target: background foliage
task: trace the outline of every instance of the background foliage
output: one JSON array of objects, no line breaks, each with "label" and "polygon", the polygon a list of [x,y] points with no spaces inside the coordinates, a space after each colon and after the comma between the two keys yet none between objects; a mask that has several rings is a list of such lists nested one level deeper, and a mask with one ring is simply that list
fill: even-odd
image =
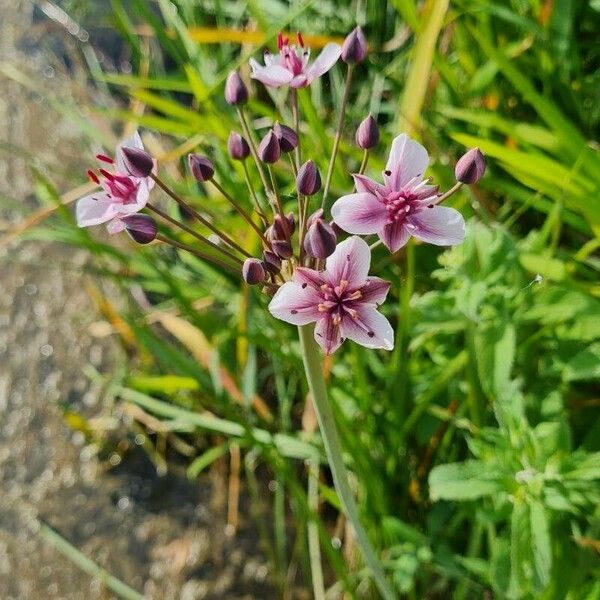
[{"label": "background foliage", "polygon": [[[80,52],[88,67],[89,81],[64,80],[72,89],[73,105],[55,103],[52,110],[67,111],[90,141],[90,158],[101,143],[111,147],[117,137],[109,122],[151,130],[150,149],[162,159],[168,180],[206,214],[227,224],[252,249],[252,238],[226,204],[189,180],[182,157],[195,147],[212,156],[224,186],[237,196],[244,193],[242,174],[228,163],[223,146],[236,117],[222,99],[224,77],[283,30],[342,37],[357,22],[364,26],[373,51],[354,81],[344,141],[333,182],[333,196],[349,190],[348,171],[356,170],[361,156],[352,143],[354,128],[370,110],[382,126],[383,140],[368,169],[380,171],[391,138],[405,129],[421,139],[437,159],[430,172],[444,189],[453,183],[452,165],[466,147],[479,146],[488,156],[488,174],[475,188],[461,190],[454,203],[469,219],[466,243],[450,250],[414,245],[392,257],[380,247],[373,257],[380,275],[394,282],[386,309],[398,332],[394,353],[375,353],[349,344],[326,363],[335,409],[366,523],[399,593],[411,597],[482,597],[486,589],[496,598],[600,598],[599,568],[600,432],[598,385],[600,378],[600,158],[597,139],[600,116],[600,4],[594,0],[433,1],[336,2],[111,0],[110,7],[78,1],[64,3],[68,13],[95,27]],[[45,205],[29,225],[51,212],[62,214],[38,229],[23,228],[28,236],[56,240],[90,249],[89,271],[119,286],[128,302],[120,309],[94,285],[93,296],[124,346],[124,364],[113,373],[89,373],[106,387],[106,400],[131,416],[131,435],[143,433],[144,447],[158,467],[184,460],[190,479],[224,456],[241,454],[245,490],[251,496],[264,550],[272,561],[274,582],[282,591],[296,566],[295,585],[309,589],[315,562],[308,552],[307,535],[320,537],[327,586],[359,598],[371,594],[347,536],[341,549],[331,536],[344,537],[336,520],[338,501],[326,471],[318,468],[322,450],[306,395],[295,329],[274,321],[265,310],[266,298],[191,257],[162,248],[118,244],[97,232],[76,229],[62,200],[42,165],[35,165],[38,199]],[[343,85],[340,67],[299,95],[305,132],[304,151],[325,170]],[[258,130],[278,117],[290,122],[283,95],[255,86],[250,106]],[[94,53],[94,40],[111,35],[110,26],[118,32],[114,57]],[[28,74],[4,63],[3,73],[42,93]],[[267,472],[277,483],[272,494],[264,493]],[[84,418],[66,414],[73,426],[85,429]],[[289,174],[281,172],[281,185],[291,186]],[[90,443],[107,443],[90,435]]]}]

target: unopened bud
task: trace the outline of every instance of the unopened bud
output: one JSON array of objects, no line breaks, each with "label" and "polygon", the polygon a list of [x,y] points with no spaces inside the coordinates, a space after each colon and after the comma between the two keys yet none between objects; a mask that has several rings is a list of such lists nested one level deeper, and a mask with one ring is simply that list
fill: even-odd
[{"label": "unopened bud", "polygon": [[253,285],[260,283],[265,279],[266,275],[264,267],[261,261],[255,258],[247,258],[244,262],[242,268],[242,275],[246,283]]},{"label": "unopened bud", "polygon": [[486,167],[485,157],[478,148],[473,148],[463,155],[458,161],[455,167],[455,177],[460,183],[471,184],[476,183],[484,174]]},{"label": "unopened bud", "polygon": [[127,147],[122,147],[121,150],[125,167],[130,175],[137,178],[144,178],[149,176],[154,166],[154,161],[151,156],[151,155],[142,149]]},{"label": "unopened bud", "polygon": [[260,160],[266,163],[274,163],[278,161],[281,155],[281,148],[278,140],[273,130],[270,130],[260,143],[257,152]]},{"label": "unopened bud", "polygon": [[190,169],[193,175],[198,182],[204,182],[212,179],[214,172],[214,167],[212,162],[207,157],[196,154],[188,154],[188,161]]},{"label": "unopened bud", "polygon": [[263,251],[263,267],[273,274],[277,274],[281,270],[282,262],[281,260],[275,253],[268,250]]},{"label": "unopened bud", "polygon": [[135,214],[122,218],[126,231],[134,241],[140,244],[147,244],[151,242],[156,238],[157,232],[157,224],[151,216],[143,214]]},{"label": "unopened bud", "polygon": [[279,258],[283,259],[287,259],[293,256],[293,251],[290,242],[283,240],[275,240],[271,243],[273,251]]},{"label": "unopened bud", "polygon": [[329,223],[333,230],[336,234],[338,236],[340,236],[344,234],[344,230],[332,220],[330,223]]},{"label": "unopened bud", "polygon": [[250,149],[248,144],[246,140],[239,133],[232,131],[229,136],[227,146],[230,157],[234,160],[244,160],[248,157],[250,153]]},{"label": "unopened bud", "polygon": [[227,78],[225,88],[225,99],[228,104],[233,105],[244,105],[248,100],[248,89],[239,75],[236,71],[231,71]]},{"label": "unopened bud", "polygon": [[360,124],[357,129],[355,137],[358,147],[364,150],[370,149],[374,147],[379,143],[380,137],[379,129],[375,120],[370,113]]},{"label": "unopened bud", "polygon": [[294,130],[287,126],[281,124],[277,122],[273,127],[273,131],[278,140],[282,152],[287,153],[293,151],[298,145],[298,136]]},{"label": "unopened bud", "polygon": [[304,241],[304,249],[308,256],[323,259],[328,257],[335,251],[337,238],[336,234],[331,226],[320,218],[316,218],[307,231]]},{"label": "unopened bud", "polygon": [[341,53],[342,60],[347,63],[362,63],[365,59],[367,55],[367,44],[361,27],[357,26],[354,30],[347,35],[343,43]]},{"label": "unopened bud", "polygon": [[321,180],[319,171],[312,160],[308,160],[299,169],[296,180],[296,188],[299,193],[306,196],[311,196],[317,193],[321,187]]},{"label": "unopened bud", "polygon": [[324,215],[324,210],[321,208],[319,208],[308,217],[307,222],[307,229],[311,227],[311,226],[315,221],[317,219],[322,219]]}]

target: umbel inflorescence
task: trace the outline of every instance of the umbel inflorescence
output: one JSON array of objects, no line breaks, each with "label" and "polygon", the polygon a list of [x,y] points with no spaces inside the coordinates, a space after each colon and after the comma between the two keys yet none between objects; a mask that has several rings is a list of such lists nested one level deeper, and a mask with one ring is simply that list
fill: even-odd
[{"label": "umbel inflorescence", "polygon": [[[379,145],[380,133],[375,119],[370,113],[356,129],[355,142],[364,152],[359,172],[352,175],[355,188],[334,201],[328,216],[327,198],[345,116],[345,109],[354,66],[366,59],[368,46],[359,26],[347,36],[343,45],[327,44],[313,62],[300,32],[294,45],[281,33],[277,39],[277,53],[265,52],[263,65],[251,58],[252,77],[268,87],[287,87],[293,123],[274,123],[257,145],[245,105],[249,98],[248,88],[236,71],[228,76],[224,93],[226,102],[237,111],[242,132],[231,132],[227,145],[229,157],[243,165],[245,181],[233,198],[218,181],[213,164],[207,157],[192,153],[188,158],[189,169],[196,180],[216,187],[259,238],[262,249],[261,256],[251,256],[231,235],[207,218],[160,179],[156,162],[144,149],[138,133],[119,144],[114,158],[97,154],[100,167],[87,173],[99,190],[77,202],[77,223],[82,227],[106,223],[111,235],[126,230],[135,241],[143,244],[158,240],[192,253],[220,268],[239,275],[249,284],[261,286],[272,298],[268,307],[274,317],[296,325],[315,323],[315,339],[326,354],[331,354],[346,338],[369,348],[393,349],[393,329],[378,308],[384,301],[391,284],[369,274],[372,249],[362,236],[376,235],[390,252],[397,252],[412,236],[426,243],[444,246],[462,243],[466,225],[459,211],[441,204],[463,184],[476,183],[485,171],[485,160],[479,149],[472,149],[458,161],[455,171],[457,183],[444,194],[425,176],[430,156],[422,145],[403,133],[393,139],[385,169],[379,181],[364,175],[371,149]],[[324,185],[315,161],[302,158],[297,91],[329,71],[340,58],[346,63],[346,87]],[[150,202],[150,193],[157,186],[212,234],[210,239],[183,222],[177,220]],[[277,183],[276,168],[288,159],[295,178],[295,210],[287,211]],[[164,220],[193,236],[197,243],[191,247],[159,232],[155,218]],[[262,188],[255,187],[249,170],[256,169]]]}]

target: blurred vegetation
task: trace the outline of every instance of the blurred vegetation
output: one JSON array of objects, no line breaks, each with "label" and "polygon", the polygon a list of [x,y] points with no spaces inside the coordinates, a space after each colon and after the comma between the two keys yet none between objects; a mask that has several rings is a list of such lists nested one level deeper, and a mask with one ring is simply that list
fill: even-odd
[{"label": "blurred vegetation", "polygon": [[[182,157],[195,147],[211,155],[226,189],[244,195],[242,172],[228,163],[224,145],[236,118],[221,96],[225,76],[237,65],[247,74],[247,56],[261,51],[248,32],[235,42],[210,43],[238,32],[262,31],[269,46],[279,29],[341,37],[357,23],[363,25],[373,50],[354,80],[346,130],[333,182],[333,196],[350,190],[348,173],[358,169],[361,154],[352,144],[354,128],[370,110],[382,126],[383,140],[368,169],[375,174],[383,165],[391,138],[406,129],[421,139],[436,159],[430,172],[444,189],[453,183],[452,165],[466,147],[479,146],[488,157],[488,173],[474,188],[461,190],[453,204],[469,219],[466,243],[450,250],[412,244],[395,257],[376,249],[377,274],[394,282],[384,310],[397,328],[396,350],[390,355],[347,344],[326,363],[333,402],[366,524],[399,593],[409,598],[543,598],[600,599],[600,428],[598,384],[600,380],[600,159],[598,140],[600,117],[600,3],[596,0],[454,0],[337,2],[112,0],[107,11],[80,1],[65,3],[92,33],[82,50],[91,74],[87,82],[64,80],[72,89],[72,104],[45,100],[77,121],[90,141],[90,160],[99,144],[116,140],[110,122],[153,131],[148,148],[162,159],[167,179],[208,215],[228,224],[252,248],[251,237],[226,204],[189,180]],[[95,285],[93,297],[125,347],[126,365],[110,374],[91,374],[106,387],[106,399],[131,418],[131,436],[143,433],[144,447],[160,469],[180,454],[192,479],[229,454],[232,478],[242,474],[276,585],[282,592],[290,582],[312,590],[307,534],[320,536],[326,584],[358,598],[373,595],[336,513],[338,501],[325,468],[315,471],[323,455],[313,415],[305,406],[306,393],[295,329],[270,318],[261,295],[194,259],[167,249],[118,244],[98,231],[77,230],[61,203],[62,220],[54,218],[39,229],[23,228],[29,237],[57,240],[90,250],[90,272],[119,286],[129,302],[120,310]],[[325,171],[343,86],[343,70],[337,68],[299,95],[304,129],[303,152]],[[291,119],[283,94],[254,85],[250,108],[259,129],[276,118]],[[112,25],[119,32],[116,59],[94,53],[94,32],[103,36]],[[37,164],[38,198],[49,207],[60,201],[49,174]],[[35,89],[34,79],[14,65],[2,65],[2,72]],[[284,188],[293,182],[284,170],[279,173]],[[269,476],[278,484],[266,491]],[[122,72],[125,58],[132,72]]]}]

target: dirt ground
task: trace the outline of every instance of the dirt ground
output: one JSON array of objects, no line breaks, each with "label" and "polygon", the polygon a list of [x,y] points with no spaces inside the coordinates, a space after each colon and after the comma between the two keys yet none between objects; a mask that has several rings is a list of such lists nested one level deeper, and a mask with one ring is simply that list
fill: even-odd
[{"label": "dirt ground", "polygon": [[[160,476],[142,453],[111,469],[97,459],[82,435],[65,426],[60,403],[88,415],[102,414],[101,398],[81,370],[88,363],[103,371],[110,369],[116,348],[110,339],[99,340],[90,334],[90,324],[98,319],[83,286],[83,267],[89,256],[57,244],[29,241],[0,248],[0,599],[17,600],[113,598],[100,582],[83,573],[44,540],[37,529],[41,518],[88,556],[124,582],[153,599],[267,599],[276,597],[268,584],[268,565],[258,551],[257,534],[244,526],[235,539],[224,536],[224,510],[215,509],[210,478],[191,483],[175,472]],[[21,219],[24,212],[37,208],[32,195],[30,155],[63,169],[71,163],[80,168],[78,153],[81,146],[75,126],[58,116],[43,99],[0,73],[0,232]],[[32,2],[23,0],[0,3],[0,63],[17,65],[37,74],[45,88],[58,85],[44,61],[44,49],[21,51],[32,17]],[[241,516],[242,524],[251,522],[243,510]]]}]

